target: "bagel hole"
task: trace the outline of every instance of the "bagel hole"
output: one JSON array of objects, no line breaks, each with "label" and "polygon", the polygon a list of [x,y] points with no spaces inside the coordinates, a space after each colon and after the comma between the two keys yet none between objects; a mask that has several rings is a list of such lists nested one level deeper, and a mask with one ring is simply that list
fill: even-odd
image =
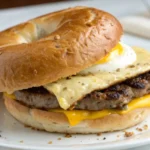
[{"label": "bagel hole", "polygon": [[39,40],[47,36],[48,34],[44,29],[37,25],[36,26],[38,32],[37,37],[38,38],[34,41]]},{"label": "bagel hole", "polygon": [[[35,40],[33,41],[42,40],[44,38],[45,38],[50,35],[50,34],[56,30],[57,25],[52,24],[48,27],[50,28],[45,28],[39,24],[37,24],[33,22],[30,22],[36,26],[37,34],[37,36]],[[53,38],[59,39],[61,37],[58,35],[56,35],[56,37]]]}]

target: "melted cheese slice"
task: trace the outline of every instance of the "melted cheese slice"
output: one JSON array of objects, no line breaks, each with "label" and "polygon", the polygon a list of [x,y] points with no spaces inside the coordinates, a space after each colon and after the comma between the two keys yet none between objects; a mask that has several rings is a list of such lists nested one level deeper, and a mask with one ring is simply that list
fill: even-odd
[{"label": "melted cheese slice", "polygon": [[127,79],[143,73],[150,70],[150,54],[149,52],[139,48],[134,48],[135,51],[137,56],[137,60],[135,61],[133,65],[123,69],[117,70],[113,72],[100,72],[93,74],[85,75],[87,76],[77,75],[72,77],[68,80],[69,79],[63,79],[59,80],[56,82],[48,84],[44,86],[45,88],[56,96],[58,100],[60,107],[66,110],[76,103],[79,100],[86,95],[90,93],[95,90],[99,90],[104,89],[118,82],[121,82]]},{"label": "melted cheese slice", "polygon": [[60,112],[65,114],[68,119],[69,122],[71,126],[74,126],[80,123],[81,121],[86,120],[96,119],[101,118],[107,116],[111,114],[121,114],[119,115],[125,114],[137,108],[139,108],[150,107],[150,94],[145,96],[144,96],[140,98],[137,98],[131,101],[128,105],[128,106],[127,110],[119,110],[111,109],[107,109],[100,111],[92,111],[76,110],[67,110],[69,111],[65,110],[58,109],[50,110],[51,111],[56,112]]}]

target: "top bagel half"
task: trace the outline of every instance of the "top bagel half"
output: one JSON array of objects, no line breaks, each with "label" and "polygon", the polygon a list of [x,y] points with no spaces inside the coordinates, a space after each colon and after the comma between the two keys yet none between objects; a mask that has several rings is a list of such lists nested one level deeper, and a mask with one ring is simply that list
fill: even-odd
[{"label": "top bagel half", "polygon": [[11,92],[22,89],[39,86],[56,81],[61,78],[76,74],[78,72],[86,68],[95,64],[99,60],[105,56],[119,41],[122,34],[122,28],[118,20],[108,13],[94,8],[82,7],[75,7],[45,15],[31,20],[22,24],[15,26],[0,33],[0,69],[1,67],[0,76],[0,92]]}]

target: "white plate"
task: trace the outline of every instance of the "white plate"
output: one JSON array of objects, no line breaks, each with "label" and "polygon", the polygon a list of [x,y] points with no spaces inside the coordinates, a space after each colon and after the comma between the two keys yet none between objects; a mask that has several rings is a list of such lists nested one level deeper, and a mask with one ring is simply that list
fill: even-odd
[{"label": "white plate", "polygon": [[[150,143],[150,129],[144,131],[143,127],[143,126],[149,124],[150,126],[150,117],[142,123],[135,127],[127,130],[125,131],[133,131],[135,135],[131,137],[127,138],[124,137],[124,132],[105,133],[100,136],[95,135],[72,135],[72,137],[68,138],[65,137],[64,134],[54,134],[48,133],[41,131],[36,131],[29,128],[25,127],[8,114],[10,113],[5,110],[3,102],[1,100],[0,105],[0,136],[1,134],[0,141],[0,146],[15,148],[27,149],[38,150],[58,150],[62,149],[67,150],[71,149],[74,150],[78,149],[79,150],[90,150],[95,149],[93,150],[99,149],[97,150],[116,149],[122,149],[144,145]],[[141,133],[135,129],[138,127],[143,129]],[[53,144],[48,144],[51,140]]]}]

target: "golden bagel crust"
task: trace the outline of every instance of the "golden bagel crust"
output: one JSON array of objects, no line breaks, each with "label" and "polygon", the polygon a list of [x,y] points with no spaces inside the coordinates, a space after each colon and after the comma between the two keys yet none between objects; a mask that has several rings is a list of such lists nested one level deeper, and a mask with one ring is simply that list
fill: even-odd
[{"label": "golden bagel crust", "polygon": [[25,106],[21,104],[15,100],[13,100],[7,97],[4,97],[5,101],[5,105],[7,109],[11,114],[11,115],[24,124],[32,127],[37,129],[44,130],[49,132],[68,133],[78,133],[82,134],[95,133],[112,131],[121,130],[131,127],[139,123],[145,119],[149,114],[150,112],[150,108],[142,108],[136,109],[126,114],[122,115],[114,114],[101,118],[93,120],[85,120],[79,123],[78,125],[74,126],[70,126],[70,125],[66,116],[62,113],[51,112],[45,111],[38,109],[32,109]]},{"label": "golden bagel crust", "polygon": [[94,8],[82,7],[76,7],[52,13],[33,19],[29,21],[6,30],[0,33],[0,43],[1,47],[0,52],[0,92],[6,91],[10,93],[17,90],[44,85],[58,80],[58,79],[73,75],[82,70],[92,65],[107,54],[119,41],[122,34],[122,28],[120,24],[117,19],[110,14],[100,10]]}]

